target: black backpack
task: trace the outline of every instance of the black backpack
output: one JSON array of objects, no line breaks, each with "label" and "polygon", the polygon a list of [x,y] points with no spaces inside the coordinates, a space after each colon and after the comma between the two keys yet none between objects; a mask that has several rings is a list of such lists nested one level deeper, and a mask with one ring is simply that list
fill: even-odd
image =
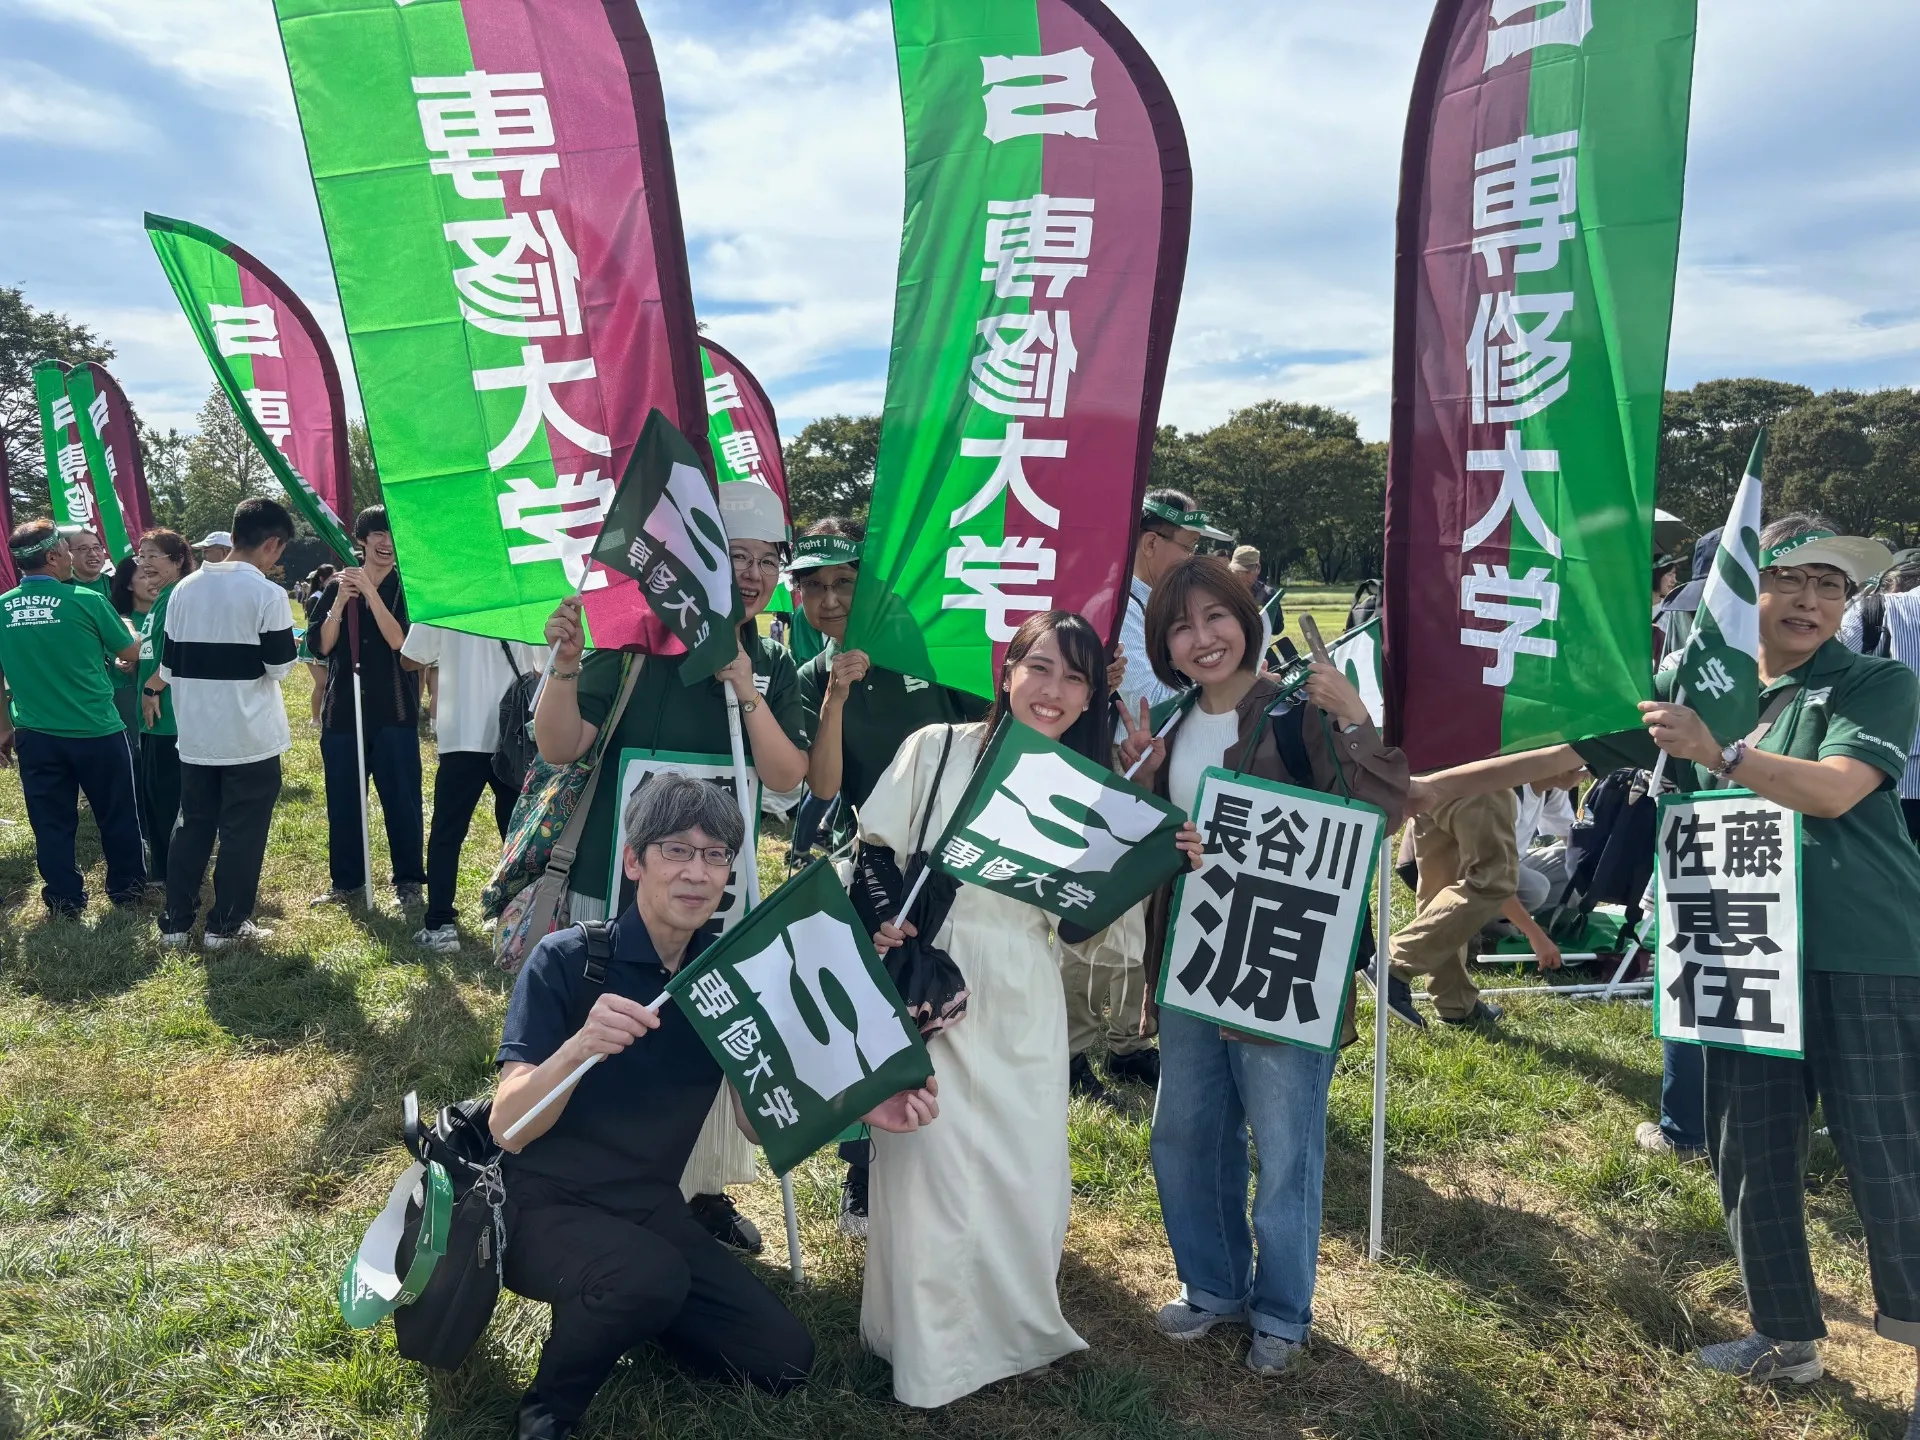
[{"label": "black backpack", "polygon": [[538,671],[522,674],[507,642],[501,641],[501,647],[517,677],[503,695],[498,705],[499,735],[492,759],[493,772],[502,785],[517,794],[523,789],[527,774],[537,753],[537,746],[531,735],[534,702],[541,676]]},{"label": "black backpack", "polygon": [[1876,588],[1862,595],[1859,602],[1862,637],[1861,652],[1867,655],[1885,657],[1890,656],[1890,633],[1886,623],[1886,601],[1883,593]]},{"label": "black backpack", "polygon": [[[408,1148],[421,1163],[439,1163],[452,1183],[455,1201],[444,1253],[418,1298],[393,1311],[397,1348],[404,1358],[440,1370],[457,1370],[490,1323],[500,1293],[507,1236],[505,1213],[506,1189],[500,1166],[505,1155],[490,1133],[492,1099],[471,1099],[442,1109],[432,1126],[423,1128],[416,1093],[409,1092],[403,1103],[403,1133]],[[577,1030],[606,980],[606,968],[612,954],[611,926],[605,921],[581,924],[587,947],[585,1003],[571,1019]],[[416,1245],[421,1212],[410,1206],[399,1250],[399,1273],[406,1274]]]}]

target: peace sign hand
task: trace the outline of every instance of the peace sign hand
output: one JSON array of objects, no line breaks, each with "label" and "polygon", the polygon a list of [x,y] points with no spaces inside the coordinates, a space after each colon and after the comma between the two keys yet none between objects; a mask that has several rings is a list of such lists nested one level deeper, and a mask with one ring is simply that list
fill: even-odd
[{"label": "peace sign hand", "polygon": [[1149,784],[1165,759],[1167,742],[1153,735],[1150,705],[1143,697],[1138,703],[1137,717],[1128,713],[1124,705],[1120,709],[1127,734],[1120,751],[1124,767],[1136,782],[1144,785]]}]

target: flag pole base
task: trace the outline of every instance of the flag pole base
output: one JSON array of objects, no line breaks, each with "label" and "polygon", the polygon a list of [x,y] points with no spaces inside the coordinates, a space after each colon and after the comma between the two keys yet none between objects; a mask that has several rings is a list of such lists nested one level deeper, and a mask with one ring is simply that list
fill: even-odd
[{"label": "flag pole base", "polygon": [[796,1287],[803,1287],[807,1284],[800,1241],[797,1208],[793,1178],[790,1173],[781,1177],[782,1198],[789,1255],[789,1264],[791,1279]]}]

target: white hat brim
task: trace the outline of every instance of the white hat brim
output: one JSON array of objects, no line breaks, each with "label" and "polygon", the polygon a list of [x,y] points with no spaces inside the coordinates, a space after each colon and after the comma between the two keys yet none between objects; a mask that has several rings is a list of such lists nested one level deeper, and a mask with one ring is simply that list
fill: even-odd
[{"label": "white hat brim", "polygon": [[1834,536],[1808,542],[1779,557],[1776,566],[1795,566],[1822,565],[1839,569],[1857,584],[1874,579],[1893,565],[1893,553],[1879,541],[1857,536]]}]

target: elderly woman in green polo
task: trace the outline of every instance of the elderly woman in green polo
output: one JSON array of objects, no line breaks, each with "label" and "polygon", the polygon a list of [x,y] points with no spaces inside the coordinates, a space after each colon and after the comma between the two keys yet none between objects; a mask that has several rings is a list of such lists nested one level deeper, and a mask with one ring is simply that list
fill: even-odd
[{"label": "elderly woman in green polo", "polygon": [[[1713,1048],[1705,1053],[1707,1141],[1747,1295],[1752,1334],[1698,1352],[1702,1365],[1758,1381],[1810,1382],[1824,1372],[1815,1345],[1825,1332],[1805,1230],[1804,1175],[1810,1139],[1810,1096],[1820,1099],[1865,1232],[1881,1336],[1920,1347],[1920,854],[1908,837],[1895,791],[1920,714],[1920,683],[1906,665],[1852,652],[1835,640],[1849,594],[1891,562],[1884,545],[1843,535],[1813,516],[1776,519],[1761,535],[1759,602],[1761,730],[1723,747],[1693,710],[1672,701],[1677,670],[1657,676],[1657,699],[1640,705],[1647,730],[1466,765],[1415,781],[1416,806],[1521,783],[1587,763],[1596,770],[1653,763],[1657,748],[1672,757],[1669,776],[1682,791],[1710,789],[1713,776],[1803,815],[1804,1060]],[[1920,1417],[1907,1433],[1920,1440]]]}]

